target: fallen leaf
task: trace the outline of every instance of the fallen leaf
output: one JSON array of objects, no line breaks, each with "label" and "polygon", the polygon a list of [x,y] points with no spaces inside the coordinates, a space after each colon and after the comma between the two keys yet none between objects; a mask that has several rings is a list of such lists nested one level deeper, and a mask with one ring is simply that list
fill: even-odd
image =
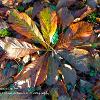
[{"label": "fallen leaf", "polygon": [[6,56],[9,58],[14,58],[14,59],[18,58],[23,57],[26,55],[36,52],[40,49],[32,45],[31,44],[24,41],[19,40],[15,38],[5,37],[5,39],[4,40],[0,39],[0,45],[4,50],[6,52]]},{"label": "fallen leaf", "polygon": [[92,24],[87,22],[82,21],[77,23],[73,23],[70,25],[70,29],[74,32],[72,33],[76,33],[73,35],[73,39],[78,38],[78,39],[88,37],[92,35],[93,33],[93,25]]},{"label": "fallen leaf", "polygon": [[47,77],[46,84],[51,85],[55,84],[57,81],[56,76],[57,78],[58,72],[57,72],[59,64],[59,63],[55,57],[50,56],[48,60],[48,73]]},{"label": "fallen leaf", "polygon": [[98,81],[97,81],[95,86],[93,87],[93,91],[97,98],[100,99],[100,80]]},{"label": "fallen leaf", "polygon": [[33,7],[32,14],[32,18],[33,18],[39,14],[42,9],[43,11],[44,5],[44,4],[38,1],[36,2],[35,2]]},{"label": "fallen leaf", "polygon": [[77,1],[75,0],[59,0],[57,4],[57,9],[61,9],[60,8],[65,6],[69,7],[75,3]]},{"label": "fallen leaf", "polygon": [[45,40],[49,45],[52,40],[52,38],[56,31],[57,27],[57,15],[55,11],[53,11],[49,8],[45,8],[40,12],[39,17],[41,26],[41,30],[43,34],[43,36]]},{"label": "fallen leaf", "polygon": [[58,13],[62,24],[63,29],[70,25],[74,20],[74,18],[70,11],[69,11],[67,7],[61,7],[63,8],[59,9]]},{"label": "fallen leaf", "polygon": [[96,10],[97,9],[90,8],[92,7],[87,6],[86,8],[88,9],[80,16],[74,20],[74,22],[78,22],[82,20],[83,19]]},{"label": "fallen leaf", "polygon": [[[48,56],[46,55],[42,55],[44,56],[38,57],[31,63],[23,68],[23,69],[19,74],[14,77],[15,82],[15,86],[24,88],[27,87],[33,87],[37,86],[41,84],[45,81],[47,75],[48,69],[47,64],[48,58],[47,60]],[[21,81],[21,85],[20,83]]]},{"label": "fallen leaf", "polygon": [[[64,76],[64,80],[66,84],[68,83],[72,83],[70,84],[75,85],[77,78],[76,71],[69,65],[65,64],[61,67],[62,75]],[[66,75],[66,73],[67,73],[67,74]]]},{"label": "fallen leaf", "polygon": [[73,46],[83,44],[81,43],[88,41],[86,40],[90,40],[90,39],[93,35],[93,25],[91,23],[87,23],[87,22],[82,21],[77,23],[72,23],[66,31],[65,33],[61,33],[59,36],[59,40],[56,46],[56,49],[65,49],[65,48],[70,50],[71,48],[72,50]]},{"label": "fallen leaf", "polygon": [[46,43],[45,45],[44,40],[36,25],[34,21],[26,14],[24,13],[20,13],[16,10],[12,10],[10,13],[9,18],[8,16],[8,21],[13,24],[10,24],[10,25],[12,28],[13,29],[22,35],[26,36],[27,38],[36,40],[37,41],[38,40],[42,45],[46,47]]},{"label": "fallen leaf", "polygon": [[70,51],[64,50],[66,51],[60,50],[59,49],[58,54],[62,56],[60,57],[62,57],[72,65],[73,67],[81,72],[88,72],[89,70],[88,65],[89,67],[90,63],[88,56],[87,55],[88,53],[89,52],[83,49],[78,49],[74,48],[74,49]]},{"label": "fallen leaf", "polygon": [[1,82],[0,83],[0,87],[4,87],[14,82],[14,79],[11,77],[5,79]]},{"label": "fallen leaf", "polygon": [[7,13],[8,9],[5,7],[0,7],[0,17],[5,17]]},{"label": "fallen leaf", "polygon": [[3,29],[7,29],[8,28],[8,24],[3,20],[0,18],[0,30]]},{"label": "fallen leaf", "polygon": [[88,5],[93,8],[96,8],[97,6],[97,0],[87,0],[86,4],[87,2],[87,6]]}]

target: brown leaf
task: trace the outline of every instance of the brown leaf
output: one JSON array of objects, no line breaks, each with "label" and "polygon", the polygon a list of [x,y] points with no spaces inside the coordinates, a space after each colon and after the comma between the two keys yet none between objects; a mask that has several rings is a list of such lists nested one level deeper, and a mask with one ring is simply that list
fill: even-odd
[{"label": "brown leaf", "polygon": [[[3,20],[0,18],[0,30],[3,29],[7,29],[8,28],[8,24]],[[0,32],[0,34],[1,34],[1,33]]]},{"label": "brown leaf", "polygon": [[97,80],[96,86],[93,87],[93,91],[94,93],[98,98],[99,100],[100,98],[100,79],[98,82]]},{"label": "brown leaf", "polygon": [[70,11],[69,11],[67,7],[62,7],[58,12],[61,22],[62,23],[63,29],[71,24],[74,20],[74,18]]},{"label": "brown leaf", "polygon": [[[88,55],[88,51],[84,50],[85,49],[80,49],[74,48],[74,49],[70,51],[66,50],[58,50],[58,54],[62,57],[64,58],[62,59],[64,59],[72,65],[73,67],[81,72],[88,72],[89,70],[88,66],[90,66],[90,59]],[[67,68],[65,69],[71,70],[71,68]]]},{"label": "brown leaf", "polygon": [[0,16],[3,17],[7,14],[8,9],[6,7],[2,7],[2,9],[0,6]]},{"label": "brown leaf", "polygon": [[100,22],[100,18],[96,18],[96,20],[99,24]]},{"label": "brown leaf", "polygon": [[58,86],[59,84],[58,91],[59,95],[66,94],[67,92],[66,83],[64,81],[60,80],[59,82],[58,80]]},{"label": "brown leaf", "polygon": [[14,79],[11,77],[5,79],[1,82],[0,83],[0,87],[4,87],[9,85],[10,84],[14,82]]},{"label": "brown leaf", "polygon": [[96,10],[97,9],[94,9],[88,6],[85,7],[87,8],[86,11],[84,13],[74,20],[74,22],[76,22],[80,21],[84,18],[86,17],[90,14]]},{"label": "brown leaf", "polygon": [[61,9],[60,8],[65,6],[70,7],[72,5],[77,1],[75,0],[59,0],[57,5],[57,9]]},{"label": "brown leaf", "polygon": [[86,39],[90,38],[93,34],[93,25],[89,23],[82,21],[81,22],[73,23],[71,24],[65,33],[61,33],[59,37],[59,40],[57,45],[56,48],[56,49],[60,48],[58,49],[64,48],[68,48],[66,49],[71,48],[76,44],[70,45],[76,40],[81,41],[81,42],[78,42],[80,43],[76,45],[78,45],[82,42],[85,41],[85,39]]},{"label": "brown leaf", "polygon": [[[34,86],[32,87],[37,86],[41,84],[45,81],[47,75],[48,69],[47,65],[48,57],[47,55],[42,55],[44,56],[38,57],[36,56],[35,60],[33,62],[26,66],[24,68],[16,77],[15,75],[14,81],[15,79],[15,84],[18,86],[22,85],[20,86],[24,87],[22,86],[26,87],[27,84],[28,87],[32,86]],[[22,84],[19,83],[22,82]],[[24,84],[26,83],[26,85]]]},{"label": "brown leaf", "polygon": [[59,63],[56,57],[54,56],[49,56],[48,61],[48,73],[46,83],[48,85],[52,85],[56,83],[57,82],[57,78],[56,77],[58,76],[58,72],[57,72],[59,64]]},{"label": "brown leaf", "polygon": [[93,8],[96,8],[97,4],[97,0],[87,0],[87,5],[88,5]]},{"label": "brown leaf", "polygon": [[8,58],[12,58],[16,59],[17,58],[24,57],[24,56],[38,51],[40,49],[26,42],[19,40],[15,38],[6,37],[4,40],[0,40],[0,46],[6,51],[6,55]]},{"label": "brown leaf", "polygon": [[[69,83],[71,83],[73,85],[76,83],[77,77],[75,69],[70,66],[71,65],[64,64],[61,68],[62,73],[64,77],[63,77],[66,84]],[[67,74],[66,75],[66,73],[67,73]]]},{"label": "brown leaf", "polygon": [[38,1],[34,3],[33,9],[32,13],[33,11],[32,16],[33,19],[36,15],[37,16],[38,13],[44,8],[44,4],[39,1]]},{"label": "brown leaf", "polygon": [[67,50],[70,45],[71,43],[69,36],[70,38],[69,34],[70,35],[68,31],[68,34],[61,33],[59,36],[59,40],[56,46],[55,45],[55,49],[65,49],[66,48]]},{"label": "brown leaf", "polygon": [[73,37],[73,39],[78,39],[76,38],[80,39],[78,38],[83,38],[91,36],[93,33],[93,25],[92,24],[87,22],[82,21],[80,22],[71,24],[70,27],[71,31],[72,30],[74,34]]},{"label": "brown leaf", "polygon": [[80,16],[84,14],[86,11],[87,13],[88,7],[89,6],[85,6],[84,8],[78,10],[74,10],[72,11],[74,18],[80,18]]}]

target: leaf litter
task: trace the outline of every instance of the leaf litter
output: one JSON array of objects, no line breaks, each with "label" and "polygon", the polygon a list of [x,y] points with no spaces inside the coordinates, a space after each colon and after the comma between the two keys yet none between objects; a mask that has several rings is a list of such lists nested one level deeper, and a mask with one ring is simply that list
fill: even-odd
[{"label": "leaf litter", "polygon": [[0,0],[0,100],[48,100],[100,100],[100,41],[100,4],[99,0]]}]

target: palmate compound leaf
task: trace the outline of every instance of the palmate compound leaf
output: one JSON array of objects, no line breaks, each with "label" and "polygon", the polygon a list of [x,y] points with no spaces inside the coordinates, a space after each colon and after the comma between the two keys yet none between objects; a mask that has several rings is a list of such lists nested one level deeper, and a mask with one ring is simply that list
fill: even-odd
[{"label": "palmate compound leaf", "polygon": [[48,68],[47,64],[48,62],[48,54],[44,54],[44,55],[40,57],[35,55],[34,57],[34,61],[28,65],[24,67],[22,71],[17,75],[16,75],[14,79],[15,81],[15,87],[27,88],[28,87],[34,87],[39,85],[43,83],[45,80],[47,76]]},{"label": "palmate compound leaf", "polygon": [[45,47],[46,47],[46,45],[43,38],[36,25],[34,21],[25,13],[20,13],[16,10],[15,9],[11,11],[9,16],[8,19],[8,20],[11,24],[10,23],[11,28],[18,32],[19,33],[25,36],[30,39],[33,39],[39,42]]},{"label": "palmate compound leaf", "polygon": [[19,40],[15,38],[5,37],[4,39],[0,39],[0,45],[4,50],[6,52],[6,56],[9,58],[14,59],[18,58],[23,57],[26,55],[33,53],[34,53],[40,50],[40,49],[32,45],[31,44],[24,41]]},{"label": "palmate compound leaf", "polygon": [[81,21],[82,22],[72,23],[66,31],[65,33],[61,33],[59,37],[60,38],[56,47],[58,49],[65,48],[67,48],[71,46],[73,45],[70,45],[73,44],[74,47],[76,45],[78,45],[90,39],[90,38],[93,34],[93,25],[92,24],[87,22]]},{"label": "palmate compound leaf", "polygon": [[43,36],[46,42],[49,44],[51,43],[53,35],[54,35],[57,29],[57,15],[55,11],[53,11],[48,7],[46,8],[45,8],[40,12],[39,17],[40,22],[41,26],[41,30],[43,34]]}]

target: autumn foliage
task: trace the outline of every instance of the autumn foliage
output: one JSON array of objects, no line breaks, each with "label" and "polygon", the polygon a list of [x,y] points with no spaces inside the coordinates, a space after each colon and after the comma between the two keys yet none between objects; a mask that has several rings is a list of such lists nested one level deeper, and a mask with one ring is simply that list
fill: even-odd
[{"label": "autumn foliage", "polygon": [[[0,6],[0,88],[7,88],[7,91],[0,90],[1,93],[8,92],[12,93],[12,96],[6,95],[4,100],[6,100],[8,97],[17,100],[21,99],[22,100],[26,99],[33,100],[84,100],[100,100],[100,95],[99,91],[100,87],[99,81],[100,83],[100,50],[99,52],[100,44],[100,15],[99,11],[100,7],[100,3],[99,0],[2,0]],[[47,95],[34,95],[35,92],[41,93],[46,91]],[[21,95],[13,94],[13,90],[15,92],[22,93]],[[3,95],[0,98],[3,100]],[[26,94],[23,93],[28,93]]]}]

